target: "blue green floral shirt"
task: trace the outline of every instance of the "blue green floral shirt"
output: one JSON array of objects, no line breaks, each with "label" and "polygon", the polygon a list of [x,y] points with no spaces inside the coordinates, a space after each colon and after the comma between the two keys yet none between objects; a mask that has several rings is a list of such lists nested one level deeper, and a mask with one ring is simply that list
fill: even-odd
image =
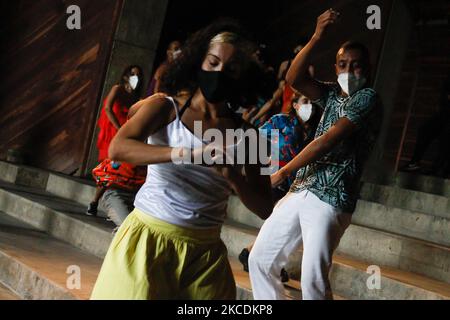
[{"label": "blue green floral shirt", "polygon": [[357,130],[350,136],[342,141],[332,150],[321,159],[299,170],[295,181],[291,187],[290,192],[297,192],[308,190],[313,193],[323,201],[345,212],[354,213],[359,191],[359,181],[362,174],[364,164],[370,154],[375,142],[380,128],[382,112],[381,104],[377,104],[377,94],[372,88],[364,88],[347,97],[340,96],[340,87],[336,84],[325,84],[325,93],[322,98],[313,102],[325,109],[317,129],[315,138],[322,136],[341,118],[346,117],[357,126]]},{"label": "blue green floral shirt", "polygon": [[[260,133],[265,137],[270,140],[276,145],[278,146],[278,159],[272,159],[272,165],[278,165],[279,168],[283,167],[293,159],[301,150],[304,146],[305,141],[304,140],[300,129],[301,125],[297,117],[286,114],[278,114],[273,116],[259,128]],[[284,182],[280,188],[286,192],[288,191],[295,178],[295,173]],[[271,132],[277,129],[279,130],[279,137],[272,137]]]}]

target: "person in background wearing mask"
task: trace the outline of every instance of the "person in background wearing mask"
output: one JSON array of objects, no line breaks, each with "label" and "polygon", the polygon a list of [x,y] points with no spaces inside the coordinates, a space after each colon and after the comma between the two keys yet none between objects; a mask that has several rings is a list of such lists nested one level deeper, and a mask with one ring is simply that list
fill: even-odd
[{"label": "person in background wearing mask", "polygon": [[[280,155],[277,163],[272,162],[272,165],[281,168],[286,165],[299,154],[301,150],[313,140],[316,129],[321,116],[321,112],[319,108],[311,103],[307,97],[297,93],[294,93],[291,99],[291,107],[288,114],[281,113],[273,116],[264,124],[259,129],[261,134],[271,140],[271,130],[279,130],[280,137],[278,154]],[[274,200],[277,201],[283,197],[288,191],[291,185],[294,181],[296,172],[293,172],[290,176],[280,184],[273,187],[273,192]]]},{"label": "person in background wearing mask", "polygon": [[172,63],[181,53],[181,47],[182,45],[180,41],[174,39],[169,45],[166,51],[166,58],[164,62],[158,67],[151,81],[148,89],[147,96],[150,96],[156,93],[161,93],[161,80],[170,63]]},{"label": "person in background wearing mask", "polygon": [[155,95],[139,102],[140,107],[125,125],[121,128],[111,144],[109,153],[112,160],[126,162],[137,165],[149,165],[146,182],[136,195],[135,209],[122,224],[112,242],[104,261],[91,296],[94,300],[126,299],[236,299],[236,286],[228,259],[227,250],[220,237],[221,227],[226,217],[228,199],[232,192],[238,195],[244,205],[261,218],[266,220],[273,207],[270,191],[270,176],[261,175],[261,163],[244,165],[245,175],[237,167],[217,164],[210,166],[179,162],[180,159],[191,159],[203,154],[210,143],[201,136],[195,136],[194,123],[201,122],[203,130],[212,129],[220,130],[224,137],[226,130],[247,129],[231,108],[229,101],[239,103],[240,97],[257,96],[251,92],[241,91],[250,81],[258,79],[254,69],[256,61],[252,58],[253,46],[236,23],[227,20],[217,22],[197,32],[188,40],[181,56],[168,68],[163,79],[163,87],[168,96]]},{"label": "person in background wearing mask", "polygon": [[301,92],[324,110],[316,132],[315,139],[309,144],[290,162],[271,177],[273,185],[278,185],[298,170],[296,179],[286,196],[279,201],[272,214],[266,221],[260,231],[249,258],[249,268],[253,294],[255,299],[284,299],[283,286],[278,277],[281,269],[287,262],[289,256],[303,244],[303,252],[301,272],[301,289],[304,300],[333,299],[329,278],[329,272],[332,262],[332,256],[351,220],[356,204],[359,182],[364,163],[368,157],[378,134],[381,122],[381,110],[375,91],[368,87],[370,80],[370,60],[367,48],[358,42],[348,42],[342,45],[336,56],[336,71],[338,84],[318,82],[309,75],[308,68],[319,47],[328,45],[329,38],[329,29],[334,27],[340,14],[330,8],[318,18],[315,33],[307,45],[302,49],[293,62],[286,76],[287,82],[296,90]]},{"label": "person in background wearing mask", "polygon": [[[314,139],[315,132],[321,116],[321,110],[306,97],[298,93],[294,93],[291,99],[291,106],[289,114],[278,114],[273,116],[264,124],[259,129],[262,135],[272,141],[271,130],[279,130],[279,137],[280,141],[274,141],[279,146],[278,155],[278,161],[276,162],[272,158],[272,165],[276,167],[281,168],[288,164],[306,146]],[[285,196],[294,180],[296,172],[293,172],[282,184],[272,186],[272,195],[275,202],[276,202]],[[248,259],[252,245],[242,250],[239,256],[239,260],[243,265],[244,271],[248,271]],[[289,278],[286,271],[282,268],[281,273],[281,278],[282,282],[287,282]]]},{"label": "person in background wearing mask", "polygon": [[[129,108],[140,99],[140,90],[142,82],[142,72],[139,66],[133,65],[127,67],[123,72],[119,84],[114,85],[104,101],[98,122],[99,131],[97,140],[98,156],[99,164],[108,158],[108,151],[111,141],[119,129],[127,120]],[[106,188],[98,186],[94,198],[87,209],[86,214],[95,216],[97,213],[99,201],[106,190]]]},{"label": "person in background wearing mask", "polygon": [[[280,65],[277,78],[278,82],[278,86],[271,97],[259,108],[256,114],[250,120],[251,123],[257,125],[258,123],[262,124],[274,114],[279,113],[290,114],[292,105],[291,102],[294,91],[290,85],[286,83],[285,77],[287,72],[289,68],[292,63],[293,59],[288,60],[284,61]],[[294,52],[294,56],[298,54],[303,47],[303,45],[297,45],[293,51]],[[315,66],[311,65],[307,68],[311,77],[314,77],[314,67]]]}]

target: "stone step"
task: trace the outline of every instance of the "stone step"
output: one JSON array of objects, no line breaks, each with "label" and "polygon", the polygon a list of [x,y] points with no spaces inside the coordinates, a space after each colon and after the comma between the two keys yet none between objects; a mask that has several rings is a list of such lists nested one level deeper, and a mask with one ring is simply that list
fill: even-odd
[{"label": "stone step", "polygon": [[359,200],[352,219],[352,224],[355,224],[396,234],[432,242],[439,245],[450,246],[450,217],[444,217],[406,209],[395,208],[381,204],[362,200]]},{"label": "stone step", "polygon": [[[256,235],[257,230],[255,228],[253,237],[251,234],[245,241],[247,233],[243,235],[241,234],[237,237],[231,237],[234,239],[241,238],[239,239],[244,239],[245,242],[250,242],[254,240]],[[90,217],[86,217],[86,219],[81,223],[86,224],[98,224],[98,222],[94,221],[95,219]],[[97,241],[96,246],[101,248],[101,244],[106,242],[102,241],[102,237],[101,235],[97,235],[96,237]],[[230,251],[231,253],[233,247],[231,241],[227,241],[226,237],[224,240],[226,241]],[[108,246],[108,244],[102,249],[94,249],[94,252],[99,252],[103,251],[105,252]],[[78,246],[81,244],[75,241],[74,240],[74,238],[70,238],[66,241],[71,242],[75,242],[73,244]],[[237,250],[241,250],[241,246],[240,244],[235,246],[235,248],[237,248],[234,253],[237,254]],[[80,224],[73,224],[73,227],[76,229],[80,228]],[[94,233],[98,232],[94,229],[90,231]],[[243,294],[240,290],[240,297],[243,297]],[[88,249],[93,250],[92,247],[88,246]],[[65,215],[67,214],[61,213],[61,215]],[[98,230],[99,226],[96,226],[97,230]],[[226,230],[227,228],[228,227],[223,228]],[[3,199],[1,202],[0,203],[3,203]],[[40,220],[39,218],[35,220]],[[349,297],[353,298],[351,295]],[[423,293],[422,296],[424,296]]]},{"label": "stone step", "polygon": [[[56,238],[67,242],[101,258],[105,255],[112,237],[111,231],[115,226],[99,218],[88,217],[83,214],[83,207],[76,203],[50,195],[44,191],[2,183],[0,190],[0,210],[31,225],[37,229],[46,232]],[[425,275],[438,280],[449,281],[450,277],[450,252],[449,248],[410,238],[363,227],[356,225],[351,225],[344,236],[338,249],[341,252],[365,261],[381,265],[389,266]],[[241,249],[252,241],[248,235],[242,233],[239,238],[228,240],[238,242],[242,245]],[[251,218],[254,214],[248,213]]]},{"label": "stone step", "polygon": [[[85,300],[89,298],[102,263],[102,259],[86,253],[68,244],[57,240],[42,232],[36,231],[30,226],[26,226],[20,221],[11,218],[3,213],[0,213],[0,271],[0,300],[17,300],[21,299],[30,300]],[[248,274],[241,269],[238,261],[230,256],[230,262],[237,286],[237,299],[242,300],[249,300],[253,298]],[[80,288],[68,288],[68,284],[74,284],[69,277],[73,276],[73,266],[77,267],[80,272]],[[300,299],[300,290],[292,288],[292,281],[290,286],[286,286],[286,299]]]},{"label": "stone step", "polygon": [[[105,223],[102,219],[97,219],[84,216],[84,206],[72,201],[57,197],[47,191],[60,192],[61,197],[72,199],[77,199],[77,202],[89,202],[94,191],[94,187],[81,181],[49,173],[45,186],[45,190],[40,190],[36,191],[30,196],[27,190],[0,190],[0,211],[4,207],[8,208],[8,214],[19,217],[48,232],[57,238],[68,242],[100,257],[104,255],[111,239],[104,240],[103,243],[99,243],[99,239],[107,239],[106,233],[111,238],[112,224]],[[235,206],[240,210],[233,210],[239,218],[247,216],[238,213],[246,210],[241,203],[241,207]],[[250,214],[252,220],[252,224],[257,226],[263,222],[254,215]],[[92,237],[79,236],[72,230],[81,230],[85,229],[86,235],[95,235]],[[242,239],[242,243],[251,243],[252,237],[250,240],[241,234]],[[232,197],[230,203],[240,203],[239,199]],[[26,175],[22,173],[20,183],[26,185],[24,176]],[[26,201],[25,211],[22,206],[24,198]],[[61,183],[66,183],[68,187],[61,187]],[[101,237],[96,236],[97,232],[103,233]],[[80,198],[79,193],[87,195]],[[420,254],[422,257],[424,251],[420,249]],[[387,256],[391,256],[391,261],[395,261],[389,253]],[[54,183],[48,184],[53,179]],[[359,251],[365,251],[360,247]],[[377,246],[372,246],[377,250]],[[243,248],[239,246],[239,251]],[[54,178],[50,179],[51,174]],[[398,250],[397,245],[397,252],[403,252]],[[81,192],[75,191],[81,189]],[[35,185],[39,188],[43,187]],[[17,180],[12,182],[17,183]],[[36,220],[36,213],[38,217]]]},{"label": "stone step", "polygon": [[[398,234],[416,238],[448,246],[450,245],[450,237],[447,232],[450,228],[450,218],[449,199],[445,197],[393,187],[364,183],[362,193],[366,199],[358,202],[357,210],[354,215],[354,223]],[[87,206],[90,202],[95,192],[95,187],[87,180],[78,179],[27,167],[14,165],[0,161],[0,172],[8,172],[4,179],[16,184],[27,185],[39,185],[34,181],[41,181],[40,186],[50,194],[56,195],[61,198],[69,199]],[[230,197],[228,214],[233,220],[256,227],[261,227],[263,221],[253,214],[246,214],[249,212],[237,197]]]},{"label": "stone step", "polygon": [[[93,256],[60,241],[53,239],[43,232],[2,225],[0,229],[0,267],[2,271],[0,275],[0,282],[12,289],[23,299],[30,300],[57,300],[88,299],[101,264],[101,259]],[[73,284],[70,279],[71,268],[79,268],[81,276],[80,281],[81,285],[79,289],[67,286]]]},{"label": "stone step", "polygon": [[401,172],[395,172],[397,173],[380,175],[376,177],[372,177],[370,182],[383,185],[395,186],[395,187],[429,193],[446,197],[450,199],[450,179],[446,179],[432,176],[415,173]]},{"label": "stone step", "polygon": [[343,254],[374,265],[381,265],[419,274],[437,280],[450,284],[450,248],[421,240],[382,231],[353,224],[346,231],[337,249],[337,253]]},{"label": "stone step", "polygon": [[0,301],[7,300],[20,300],[20,299],[13,291],[2,284],[0,282]]},{"label": "stone step", "polygon": [[[382,231],[353,224],[346,230],[337,249],[337,253],[344,254],[362,261],[373,264],[386,266],[423,275],[444,282],[450,283],[450,248],[421,240]],[[235,237],[227,237],[225,234],[225,242],[228,247],[234,248],[233,255],[238,255],[242,249],[253,242],[258,232],[259,228],[252,228],[245,224],[237,223],[230,219],[226,224],[230,226],[235,226],[239,229],[246,230]]]},{"label": "stone step", "polygon": [[[333,266],[330,274],[330,278],[334,292],[340,296],[353,299],[398,299],[402,300],[417,299],[450,299],[450,285],[444,282],[438,281],[413,273],[384,266],[380,266],[381,272],[381,285],[380,289],[369,289],[366,283],[370,275],[366,272],[372,264],[341,254],[336,254],[333,258]],[[222,232],[222,238],[227,245],[230,255],[236,256],[241,252],[242,248],[255,240],[258,230],[254,228],[231,222],[225,225]],[[300,279],[300,274],[299,266],[301,262],[301,249],[292,256],[286,268],[290,274],[295,279]]]},{"label": "stone step", "polygon": [[[379,185],[367,182],[363,183],[361,194],[361,199],[386,205],[386,206],[411,210],[448,218],[450,215],[450,196],[440,196],[435,194],[411,190],[407,188],[403,189],[395,185],[395,181],[405,181],[407,176],[411,181],[412,177],[417,177],[421,181],[428,181],[429,185],[431,180],[437,184],[436,189],[440,189],[446,180],[425,176],[418,176],[405,173],[398,173],[394,175],[387,175],[381,180]],[[89,179],[80,179],[25,166],[21,166],[1,161],[0,162],[0,179],[4,181],[24,186],[30,186],[45,190],[50,193],[58,196],[62,198],[66,198],[87,206],[91,201],[95,192],[95,185],[93,181]],[[388,185],[391,182],[393,186]]]},{"label": "stone step", "polygon": [[107,222],[104,218],[90,217],[84,215],[84,207],[78,203],[50,195],[44,191],[32,188],[0,183],[0,210],[10,216],[28,224],[37,230],[45,232],[55,238],[69,243],[78,248],[86,251],[96,256],[101,258],[105,255],[112,237],[113,223]]},{"label": "stone step", "polygon": [[[450,246],[450,217],[444,217],[406,209],[395,208],[377,203],[363,200],[359,200],[352,219],[352,224],[355,224],[413,238],[419,239],[444,246]],[[255,215],[243,205],[238,197],[232,196],[228,203],[228,218],[240,223],[253,227],[260,228],[264,221]]]},{"label": "stone step", "polygon": [[402,209],[429,214],[438,217],[450,219],[450,197],[447,197],[419,191],[404,189],[398,187],[374,184],[366,182],[362,184],[362,187],[360,193],[360,199],[370,202],[375,202],[389,207]]},{"label": "stone step", "polygon": [[50,172],[36,168],[0,161],[0,180],[21,186],[32,187],[38,189],[44,190],[54,195],[77,202],[86,206],[91,202],[95,192],[95,185],[94,180],[71,177],[57,173]]}]

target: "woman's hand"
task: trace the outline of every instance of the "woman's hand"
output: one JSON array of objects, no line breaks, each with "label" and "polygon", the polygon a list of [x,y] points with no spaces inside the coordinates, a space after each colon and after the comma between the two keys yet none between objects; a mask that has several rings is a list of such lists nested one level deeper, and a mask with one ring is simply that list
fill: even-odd
[{"label": "woman's hand", "polygon": [[213,143],[200,147],[191,150],[190,159],[193,164],[208,166],[214,166],[231,165],[235,164],[234,161],[234,157],[230,153],[230,148],[234,148],[234,145],[228,147],[217,143]]},{"label": "woman's hand", "polygon": [[233,166],[235,164],[233,156],[229,152],[231,149],[226,146],[221,145],[216,143],[210,143],[208,145],[190,150],[190,160],[192,164],[207,166],[212,168],[221,175],[232,185],[238,181],[236,180],[243,178],[242,174]]}]

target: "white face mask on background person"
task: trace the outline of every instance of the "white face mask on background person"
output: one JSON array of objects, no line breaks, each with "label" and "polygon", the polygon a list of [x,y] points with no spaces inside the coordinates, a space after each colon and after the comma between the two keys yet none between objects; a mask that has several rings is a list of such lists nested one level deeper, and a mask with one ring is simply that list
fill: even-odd
[{"label": "white face mask on background person", "polygon": [[182,52],[180,49],[179,50],[173,51],[172,56],[174,60],[177,59]]},{"label": "white face mask on background person", "polygon": [[366,78],[362,76],[356,76],[352,73],[340,73],[338,76],[338,82],[343,91],[347,94],[350,95],[362,88],[366,83]]},{"label": "white face mask on background person", "polygon": [[129,77],[129,83],[132,89],[135,90],[137,87],[139,81],[139,77],[136,75],[134,75]]},{"label": "white face mask on background person", "polygon": [[299,109],[296,110],[298,117],[305,123],[310,120],[311,116],[312,116],[313,108],[312,104],[308,103],[310,104],[301,104],[299,108]]}]

